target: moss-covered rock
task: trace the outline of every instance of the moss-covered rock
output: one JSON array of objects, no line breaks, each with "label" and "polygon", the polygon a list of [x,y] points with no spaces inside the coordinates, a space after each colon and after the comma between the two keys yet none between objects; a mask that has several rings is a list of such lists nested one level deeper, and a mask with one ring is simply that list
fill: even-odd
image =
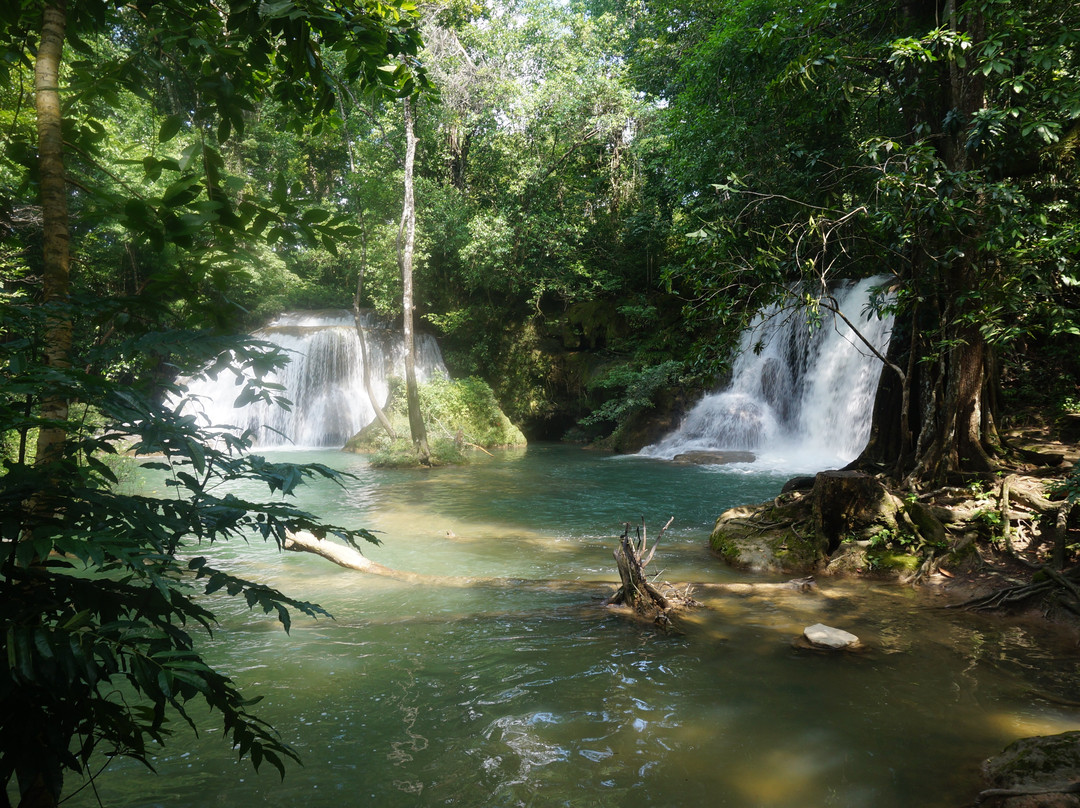
[{"label": "moss-covered rock", "polygon": [[[461,450],[470,446],[486,449],[525,445],[526,438],[501,410],[490,387],[478,378],[451,380],[438,375],[418,387],[421,409],[427,429],[433,455],[446,457],[446,463],[454,453],[464,458]],[[393,446],[381,425],[376,421],[364,428],[347,442],[345,450],[359,453],[382,452],[394,455],[411,452],[411,445]],[[386,413],[397,435],[409,435],[409,426],[404,385],[399,379],[392,386]]]},{"label": "moss-covered rock", "polygon": [[1026,792],[1037,795],[1041,801],[1021,803],[1025,805],[1071,805],[1080,803],[1075,796],[1076,783],[1080,778],[1080,731],[1070,731],[1058,735],[1023,738],[1012,743],[999,755],[985,761],[982,767],[983,775],[990,786],[996,789],[1018,792],[1016,797],[1008,797],[996,803],[986,803],[1007,806],[1020,805],[1021,793]]},{"label": "moss-covered rock", "polygon": [[400,437],[395,440],[383,439],[370,456],[369,461],[372,466],[379,468],[413,468],[452,465],[460,465],[468,462],[468,458],[461,447],[449,440],[440,438],[429,443],[430,454],[427,463],[422,463],[410,439],[406,437]]},{"label": "moss-covered rock", "polygon": [[800,493],[794,493],[770,503],[732,508],[722,514],[717,521],[710,537],[710,546],[723,560],[734,567],[764,572],[793,573],[805,573],[818,569],[825,559],[825,545],[811,528],[812,509],[809,498]]}]

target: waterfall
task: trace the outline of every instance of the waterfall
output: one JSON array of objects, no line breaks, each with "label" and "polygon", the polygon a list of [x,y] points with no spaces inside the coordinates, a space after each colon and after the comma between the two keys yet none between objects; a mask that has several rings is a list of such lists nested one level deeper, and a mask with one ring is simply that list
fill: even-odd
[{"label": "waterfall", "polygon": [[[256,446],[339,447],[376,417],[363,383],[361,349],[351,311],[342,310],[285,313],[265,327],[252,333],[252,337],[276,344],[289,354],[291,361],[276,373],[268,374],[266,381],[282,385],[281,394],[292,402],[291,410],[261,401],[235,408],[234,404],[244,382],[227,369],[213,378],[190,380],[183,411],[197,413],[210,425],[231,425],[254,431]],[[391,376],[404,377],[404,342],[402,334],[374,316],[362,313],[369,361],[371,385],[381,405],[386,401]],[[425,335],[416,335],[416,375],[421,383],[436,372],[446,373],[435,338]]]},{"label": "waterfall", "polygon": [[[642,450],[642,455],[668,459],[687,452],[737,450],[754,452],[761,464],[789,470],[814,470],[844,465],[856,457],[868,441],[873,401],[882,364],[843,320],[822,309],[819,323],[812,323],[805,309],[771,306],[758,314],[742,336],[729,386],[704,397],[686,416],[678,429],[657,443]],[[879,317],[869,310],[870,292],[884,281],[878,277],[842,285],[833,292],[840,310],[881,354],[886,352],[892,328],[892,316]]]}]

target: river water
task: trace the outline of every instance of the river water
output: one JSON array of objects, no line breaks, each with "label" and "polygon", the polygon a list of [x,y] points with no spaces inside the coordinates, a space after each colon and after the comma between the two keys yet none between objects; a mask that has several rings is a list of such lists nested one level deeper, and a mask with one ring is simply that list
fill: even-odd
[{"label": "river water", "polygon": [[[1038,626],[941,609],[929,596],[896,585],[822,580],[813,592],[775,591],[760,595],[698,594],[707,606],[681,623],[682,633],[666,635],[607,611],[599,603],[617,577],[611,555],[622,522],[645,518],[653,533],[670,515],[676,518],[653,563],[667,580],[722,583],[768,580],[727,571],[707,553],[707,533],[725,507],[775,497],[785,477],[738,468],[679,466],[645,458],[618,458],[561,446],[537,446],[478,459],[471,467],[418,471],[373,471],[362,458],[331,452],[296,452],[289,459],[326,463],[358,475],[345,489],[322,483],[309,487],[300,499],[329,521],[381,530],[384,542],[365,554],[389,566],[426,573],[586,581],[579,591],[529,586],[423,587],[347,571],[314,556],[275,552],[260,542],[208,548],[218,564],[329,608],[334,620],[297,617],[290,635],[271,619],[222,600],[223,627],[206,645],[207,653],[251,694],[265,697],[258,710],[304,758],[281,782],[269,766],[257,775],[226,746],[212,716],[203,716],[198,739],[180,725],[168,748],[154,759],[157,776],[128,761],[115,762],[97,782],[98,796],[109,806],[413,806],[565,806],[900,807],[962,805],[978,790],[978,763],[1015,738],[1080,728],[1080,711],[1032,696],[1032,691],[1069,698],[1077,676],[1076,648]],[[859,634],[869,648],[862,655],[826,655],[794,650],[791,640],[816,621]],[[66,804],[96,805],[87,789]]]}]

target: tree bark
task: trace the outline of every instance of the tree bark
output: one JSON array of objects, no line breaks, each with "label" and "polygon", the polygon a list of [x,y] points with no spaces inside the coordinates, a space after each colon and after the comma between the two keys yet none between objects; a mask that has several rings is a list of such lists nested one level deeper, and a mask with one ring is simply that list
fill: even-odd
[{"label": "tree bark", "polygon": [[[58,1],[45,3],[40,43],[35,63],[35,91],[41,198],[43,221],[43,304],[46,308],[46,328],[44,346],[44,363],[49,369],[62,370],[69,368],[72,342],[72,325],[69,305],[70,275],[70,239],[66,181],[63,150],[62,117],[59,89],[59,76],[66,25],[66,1]],[[67,434],[62,422],[68,418],[69,401],[64,393],[58,391],[46,396],[41,403],[41,416],[51,423],[39,429],[35,465],[42,466],[62,458]]]},{"label": "tree bark", "polygon": [[[44,4],[40,43],[35,59],[34,77],[39,177],[43,227],[42,304],[45,308],[45,330],[43,348],[43,364],[53,372],[69,369],[72,343],[72,326],[69,302],[70,280],[70,238],[59,82],[67,20],[66,0],[53,0]],[[15,765],[20,797],[19,808],[55,808],[58,804],[63,778],[61,764],[52,750],[43,727],[27,727],[26,746]],[[69,399],[60,389],[44,394],[40,403],[40,414],[47,423],[39,428],[35,459],[36,467],[47,466],[63,459],[67,434],[65,425],[69,412]],[[29,514],[42,514],[48,510],[48,491],[42,489],[25,505]]]},{"label": "tree bark", "polygon": [[644,570],[654,557],[659,540],[674,520],[672,516],[662,529],[649,550],[646,528],[643,522],[637,533],[636,540],[630,536],[631,523],[624,523],[624,530],[614,554],[622,584],[613,596],[606,602],[610,605],[621,605],[630,607],[633,611],[666,629],[671,627],[671,614],[680,610],[702,605],[691,597],[689,586],[682,591],[668,584],[661,584],[667,591],[663,592],[646,577]]},{"label": "tree bark", "polygon": [[414,192],[414,171],[416,144],[411,98],[405,97],[403,104],[406,139],[406,153],[404,173],[404,196],[402,217],[397,240],[398,261],[402,279],[403,330],[405,347],[406,394],[411,436],[416,453],[423,464],[430,464],[430,455],[425,426],[420,409],[415,370],[415,359],[413,269],[416,218]]}]

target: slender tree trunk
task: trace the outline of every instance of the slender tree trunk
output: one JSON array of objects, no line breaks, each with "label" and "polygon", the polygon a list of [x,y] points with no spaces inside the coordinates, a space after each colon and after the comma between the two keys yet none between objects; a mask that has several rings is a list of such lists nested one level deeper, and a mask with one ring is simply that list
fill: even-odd
[{"label": "slender tree trunk", "polygon": [[[38,142],[39,176],[43,223],[43,281],[42,304],[45,308],[44,365],[52,370],[62,371],[70,367],[72,327],[69,303],[70,239],[63,147],[59,76],[67,22],[65,0],[52,0],[44,4],[40,42],[35,61],[35,99]],[[19,808],[55,808],[58,804],[62,783],[62,768],[50,745],[43,726],[26,726],[25,744],[15,768],[20,793]],[[36,466],[47,466],[63,458],[66,441],[66,430],[63,424],[68,419],[69,403],[66,393],[56,390],[44,396],[40,406],[40,416],[52,423],[39,429],[35,461]],[[26,504],[28,514],[41,514],[48,510],[48,490],[42,490]]]},{"label": "slender tree trunk", "polygon": [[421,413],[415,371],[415,354],[413,284],[413,265],[416,219],[414,193],[414,170],[416,143],[411,100],[406,96],[403,103],[406,138],[406,155],[404,171],[404,197],[402,217],[397,240],[399,268],[401,272],[403,289],[403,330],[405,346],[405,367],[407,403],[411,435],[415,450],[423,464],[430,464],[430,451],[428,445],[425,426]]},{"label": "slender tree trunk", "polygon": [[[66,2],[61,1],[45,3],[40,44],[35,63],[35,95],[38,139],[41,201],[43,217],[43,304],[46,308],[46,329],[44,347],[44,360],[47,367],[58,370],[70,367],[72,328],[69,305],[70,237],[62,133],[62,118],[59,91],[59,75],[66,24]],[[66,435],[62,422],[68,418],[69,401],[64,393],[57,392],[46,397],[40,405],[43,418],[56,423],[40,428],[37,444],[36,464],[40,466],[56,461],[63,455]]]},{"label": "slender tree trunk", "polygon": [[[362,378],[364,387],[377,419],[391,440],[397,439],[397,435],[376,396],[371,383],[369,358],[365,331],[360,311],[363,281],[366,268],[367,246],[366,228],[364,228],[360,266],[358,270],[357,286],[353,301],[353,308],[354,322],[361,348],[362,372]],[[360,221],[363,222],[363,214]]]}]

